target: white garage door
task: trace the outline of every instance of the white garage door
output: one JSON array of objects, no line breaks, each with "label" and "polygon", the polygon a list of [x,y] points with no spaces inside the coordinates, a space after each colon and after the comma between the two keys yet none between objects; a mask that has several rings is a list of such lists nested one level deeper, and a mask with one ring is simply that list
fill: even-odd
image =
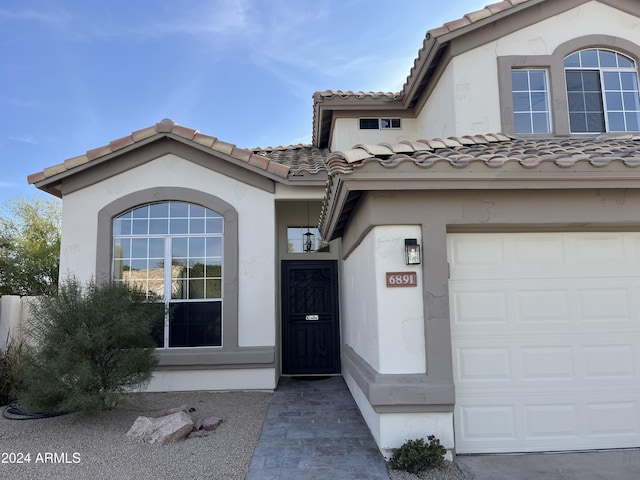
[{"label": "white garage door", "polygon": [[457,453],[517,452],[637,447],[640,442],[640,233],[512,233],[508,234],[450,234],[447,239],[450,270],[450,296],[454,378],[456,388],[455,439]]}]

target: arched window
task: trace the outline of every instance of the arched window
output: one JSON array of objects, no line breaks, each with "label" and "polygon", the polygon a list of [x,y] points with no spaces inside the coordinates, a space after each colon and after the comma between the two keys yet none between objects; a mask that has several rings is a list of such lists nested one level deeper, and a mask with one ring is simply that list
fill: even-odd
[{"label": "arched window", "polygon": [[593,48],[579,51],[566,56],[564,61],[570,129],[571,133],[591,133],[640,131],[640,103],[637,68],[633,59],[612,50]]},{"label": "arched window", "polygon": [[176,201],[169,201],[138,206],[113,218],[113,233],[112,274],[114,281],[126,283],[145,290],[150,300],[165,303],[165,322],[155,332],[158,348],[222,346],[223,278],[223,252],[224,218],[216,212],[196,204]]}]

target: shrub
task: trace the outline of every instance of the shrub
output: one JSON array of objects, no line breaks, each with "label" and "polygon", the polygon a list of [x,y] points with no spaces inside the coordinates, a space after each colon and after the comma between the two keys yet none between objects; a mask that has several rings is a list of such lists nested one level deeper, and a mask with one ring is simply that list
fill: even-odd
[{"label": "shrub", "polygon": [[21,376],[19,371],[22,351],[23,349],[22,343],[15,343],[11,341],[7,345],[5,350],[0,350],[0,405],[7,405],[16,399],[16,393],[19,388],[19,383]]},{"label": "shrub", "polygon": [[390,465],[393,469],[406,471],[413,474],[432,468],[438,468],[443,466],[446,449],[434,435],[429,435],[427,444],[423,439],[407,440],[401,447],[395,451],[390,461]]},{"label": "shrub", "polygon": [[39,299],[31,305],[31,318],[27,332],[34,346],[28,349],[24,359],[23,382],[18,397],[21,407],[33,413],[45,412],[82,411],[90,413],[114,407],[120,393],[142,387],[150,380],[155,361],[154,342],[151,335],[153,325],[164,320],[164,304],[146,302],[145,293],[122,284],[113,283],[98,287],[92,281],[84,287],[72,279],[62,284],[57,294]]}]

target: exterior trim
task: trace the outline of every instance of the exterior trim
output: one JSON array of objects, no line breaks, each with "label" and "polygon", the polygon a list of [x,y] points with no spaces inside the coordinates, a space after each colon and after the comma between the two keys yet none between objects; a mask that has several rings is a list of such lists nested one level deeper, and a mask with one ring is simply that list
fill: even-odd
[{"label": "exterior trim", "polygon": [[[640,61],[640,47],[626,39],[605,35],[589,35],[570,40],[558,46],[552,55],[528,56],[505,56],[497,58],[499,96],[502,131],[507,134],[515,134],[514,126],[512,93],[511,70],[515,68],[542,68],[548,71],[549,77],[549,87],[552,122],[552,134],[558,136],[570,136],[570,132],[566,86],[564,70],[564,58],[571,53],[588,48],[607,48],[624,54],[634,59],[638,68]],[[528,135],[518,134],[524,137]]]},{"label": "exterior trim", "polygon": [[[205,168],[212,170],[270,193],[275,193],[275,182],[258,172],[250,171],[247,166],[236,164],[240,162],[222,153],[213,154],[185,144],[167,137],[163,137],[143,146],[137,145],[127,152],[108,155],[103,158],[87,164],[83,170],[64,173],[58,181],[62,182],[62,196],[98,183],[106,179],[125,172],[168,154],[173,154],[190,161]],[[37,188],[45,188],[39,182]],[[54,176],[51,181],[59,179]]]},{"label": "exterior trim", "polygon": [[424,374],[381,374],[376,371],[348,345],[344,345],[342,353],[342,369],[352,377],[371,405],[377,413],[436,412],[452,412],[455,400],[454,386],[452,381],[435,380]]},{"label": "exterior trim", "polygon": [[222,199],[200,191],[177,187],[155,187],[126,195],[115,200],[102,208],[98,214],[98,220],[96,254],[96,283],[101,284],[111,280],[113,218],[125,211],[136,206],[159,201],[181,201],[198,204],[217,212],[224,217],[224,258],[223,339],[221,348],[158,349],[159,366],[210,366],[219,367],[233,365],[259,364],[263,366],[274,366],[275,351],[274,347],[239,347],[238,331],[238,260],[239,256],[238,245],[238,213],[234,207]]}]

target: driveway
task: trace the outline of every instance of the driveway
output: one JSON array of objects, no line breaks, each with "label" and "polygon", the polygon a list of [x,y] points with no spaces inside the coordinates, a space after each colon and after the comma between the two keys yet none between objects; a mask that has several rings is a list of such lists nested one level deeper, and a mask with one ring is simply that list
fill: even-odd
[{"label": "driveway", "polygon": [[520,454],[512,455],[456,455],[456,461],[468,480],[635,480],[640,479],[640,449],[617,450],[567,453]]}]

